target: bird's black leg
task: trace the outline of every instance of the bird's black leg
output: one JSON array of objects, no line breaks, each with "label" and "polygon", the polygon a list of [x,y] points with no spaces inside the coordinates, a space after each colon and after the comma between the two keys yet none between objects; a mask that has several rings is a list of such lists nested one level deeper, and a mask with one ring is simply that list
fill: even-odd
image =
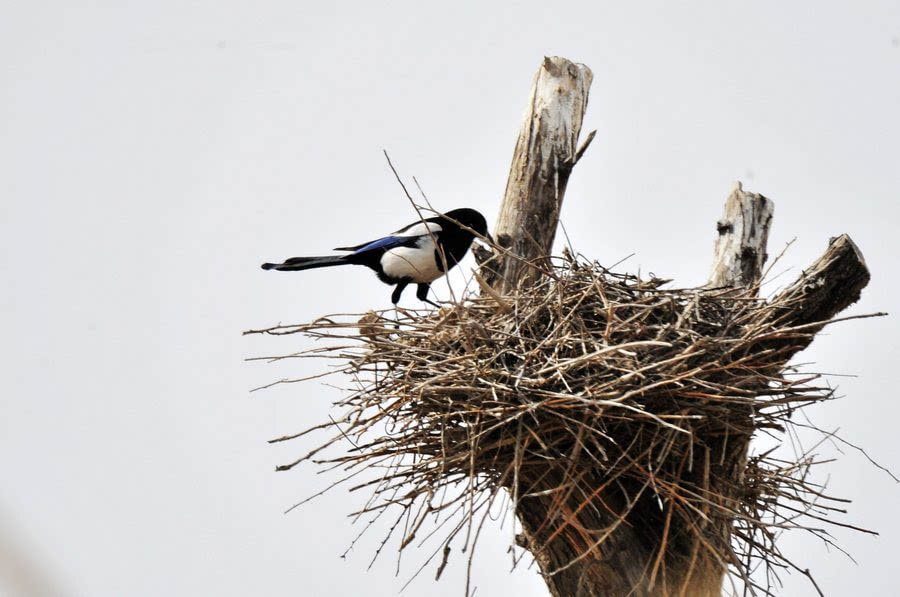
[{"label": "bird's black leg", "polygon": [[397,284],[391,296],[392,303],[396,306],[399,301],[404,289],[409,285],[409,279],[401,279]]},{"label": "bird's black leg", "polygon": [[416,297],[420,300],[429,304],[437,308],[441,306],[433,302],[427,298],[428,292],[431,285],[422,283],[417,285]]}]

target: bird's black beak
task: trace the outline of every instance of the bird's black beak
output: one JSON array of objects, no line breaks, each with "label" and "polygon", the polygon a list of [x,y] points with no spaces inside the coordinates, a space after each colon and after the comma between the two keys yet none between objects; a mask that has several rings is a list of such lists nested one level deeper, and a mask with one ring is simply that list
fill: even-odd
[{"label": "bird's black beak", "polygon": [[485,236],[491,245],[495,245],[496,243],[494,239],[490,233],[486,231],[484,236]]}]

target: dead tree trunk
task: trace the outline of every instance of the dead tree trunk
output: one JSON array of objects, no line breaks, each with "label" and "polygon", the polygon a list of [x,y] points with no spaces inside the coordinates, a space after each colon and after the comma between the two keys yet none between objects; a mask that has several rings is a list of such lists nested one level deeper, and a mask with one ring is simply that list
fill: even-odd
[{"label": "dead tree trunk", "polygon": [[[525,281],[542,266],[552,247],[562,202],[570,173],[592,138],[591,133],[581,150],[576,150],[592,77],[589,68],[560,57],[546,57],[536,73],[522,127],[516,144],[506,191],[495,228],[496,242],[509,252],[489,264],[488,280],[499,292],[509,292]],[[517,498],[516,512],[524,530],[519,542],[533,552],[553,597],[626,595],[641,583],[652,548],[620,520],[610,520],[608,513],[582,505],[595,486],[599,486],[603,480],[593,478],[585,484],[584,493],[561,496],[555,490],[561,479],[544,478],[537,484],[510,488]],[[598,534],[608,536],[587,558],[574,550],[566,534],[555,534],[559,517],[574,516],[577,511],[578,524],[583,530],[583,547],[586,552],[597,542]],[[627,501],[629,496],[617,496],[617,502]]]},{"label": "dead tree trunk", "polygon": [[[697,539],[697,529],[681,529],[637,488],[604,486],[604,478],[585,470],[575,489],[550,476],[510,484],[523,533],[518,542],[532,552],[553,597],[645,597],[653,595],[681,595],[711,597],[720,595],[723,577],[731,562],[717,554],[728,553],[733,519],[727,516],[712,517]],[[517,142],[505,196],[495,228],[497,241],[506,251],[486,265],[485,277],[497,292],[509,293],[540,269],[551,250],[568,176],[585,149],[575,150],[591,81],[590,69],[561,58],[545,58],[535,77],[528,110]],[[754,326],[791,325],[814,331],[837,313],[856,301],[870,277],[861,255],[847,235],[832,240],[827,252],[778,297],[791,299],[791,307],[778,315],[778,321],[755,321]],[[771,200],[746,192],[738,185],[726,202],[724,218],[718,222],[718,237],[709,285],[755,294],[766,259],[766,243],[773,210]],[[691,468],[717,500],[720,512],[731,512],[733,480],[743,476],[750,437],[729,435],[727,419],[718,431],[703,438]],[[806,336],[793,340],[780,339],[755,348],[753,352],[777,369],[810,342]],[[672,559],[664,551],[667,542],[686,541],[688,557]],[[737,407],[725,417],[751,417],[751,407]]]},{"label": "dead tree trunk", "polygon": [[[712,270],[708,286],[739,289],[747,297],[757,296],[767,256],[766,246],[774,209],[773,203],[762,195],[745,192],[739,181],[726,201],[722,219],[717,222],[717,233]],[[705,484],[719,511],[736,512],[739,496],[735,495],[733,480],[741,477],[747,463],[747,456],[751,437],[746,434],[737,435],[727,432],[728,428],[743,428],[738,425],[729,425],[735,419],[749,419],[753,416],[752,408],[746,405],[734,404],[722,426],[727,430],[719,435],[710,434],[706,439],[704,447],[695,454],[691,469],[697,473],[687,475],[687,479],[702,487],[701,477],[709,477]],[[722,561],[720,555],[714,551],[703,548],[703,541],[695,534],[689,547],[690,558],[667,562],[666,572],[670,583],[663,582],[660,586],[664,593],[668,584],[678,588],[679,593],[709,597],[720,596],[723,578],[728,565],[737,562]],[[713,518],[704,531],[702,539],[720,547],[719,553],[730,553],[732,521],[728,518]],[[656,588],[656,579],[651,579],[650,590]]]}]

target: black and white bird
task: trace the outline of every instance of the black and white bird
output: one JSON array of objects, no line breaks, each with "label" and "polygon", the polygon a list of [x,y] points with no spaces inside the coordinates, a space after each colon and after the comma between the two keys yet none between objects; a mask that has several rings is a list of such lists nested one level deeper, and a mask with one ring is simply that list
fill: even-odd
[{"label": "black and white bird", "polygon": [[412,283],[417,285],[416,295],[419,300],[438,306],[427,298],[430,284],[462,260],[476,235],[490,239],[484,215],[473,209],[459,208],[437,216],[414,222],[382,238],[355,246],[334,248],[338,251],[348,251],[345,255],[329,256],[293,257],[281,263],[264,263],[261,267],[266,270],[293,271],[344,265],[363,265],[375,271],[379,279],[387,284],[396,286],[391,296],[392,304],[397,304],[405,288]]}]

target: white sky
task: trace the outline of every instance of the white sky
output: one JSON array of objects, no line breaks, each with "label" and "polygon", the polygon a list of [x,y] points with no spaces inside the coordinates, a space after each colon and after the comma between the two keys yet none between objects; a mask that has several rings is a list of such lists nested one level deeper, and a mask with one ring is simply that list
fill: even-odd
[{"label": "white sky", "polygon": [[[315,372],[316,363],[267,366],[242,362],[245,357],[301,349],[303,339],[241,338],[242,329],[388,306],[389,289],[364,270],[331,270],[292,275],[261,272],[259,262],[368,240],[413,218],[380,153],[386,147],[404,176],[415,175],[440,209],[470,205],[495,218],[532,74],[544,55],[563,55],[593,68],[594,80],[585,128],[599,134],[570,182],[562,217],[575,248],[608,264],[634,252],[626,267],[694,284],[704,281],[711,260],[715,222],[734,179],[776,201],[770,253],[797,237],[782,265],[793,268],[774,284],[789,281],[839,233],[850,233],[868,260],[874,279],[850,314],[894,309],[899,300],[897,219],[900,188],[900,2],[784,2],[510,3],[504,8],[466,1],[435,9],[417,3],[233,2],[7,2],[0,18],[0,241],[3,385],[0,404],[0,595],[395,595],[416,566],[410,556],[396,578],[392,554],[365,572],[379,533],[344,561],[338,557],[358,530],[345,518],[363,499],[340,491],[284,516],[281,511],[327,482],[311,466],[276,474],[272,469],[309,449],[303,442],[271,447],[264,441],[324,419],[337,392],[314,383],[249,394],[247,390],[278,378]],[[898,471],[896,368],[900,330],[894,317],[836,325],[801,357],[815,369],[860,376],[834,379],[846,399],[817,408],[816,421],[865,446],[880,461]],[[826,593],[884,595],[895,591],[900,526],[895,515],[900,488],[854,452],[822,469],[832,493],[852,499],[850,522],[882,531],[881,537],[836,533],[859,564],[803,536],[787,537],[783,547],[811,568]],[[546,595],[533,569],[507,574],[509,531],[488,529],[474,571],[479,595]],[[406,591],[406,595],[462,595],[463,559],[457,553],[440,583],[432,583],[434,565]],[[813,589],[798,576],[788,578],[784,595],[811,595]]]}]

